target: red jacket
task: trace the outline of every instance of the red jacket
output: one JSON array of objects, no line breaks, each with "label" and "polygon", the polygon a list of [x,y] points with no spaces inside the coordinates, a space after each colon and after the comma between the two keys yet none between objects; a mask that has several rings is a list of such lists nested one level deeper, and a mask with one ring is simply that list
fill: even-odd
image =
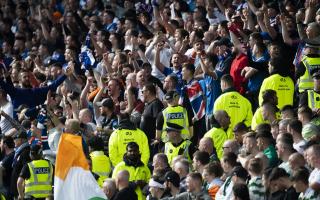
[{"label": "red jacket", "polygon": [[244,67],[248,66],[248,58],[245,54],[241,53],[240,55],[236,56],[232,62],[230,70],[230,74],[232,77],[234,82],[234,86],[237,91],[242,94],[246,93],[245,92],[245,84],[246,80],[245,80],[244,76],[241,76],[241,71],[242,71]]}]

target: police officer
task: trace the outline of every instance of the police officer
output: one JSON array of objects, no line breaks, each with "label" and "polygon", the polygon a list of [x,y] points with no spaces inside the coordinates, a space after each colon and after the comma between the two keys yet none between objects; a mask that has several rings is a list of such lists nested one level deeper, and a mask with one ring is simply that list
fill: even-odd
[{"label": "police officer", "polygon": [[314,83],[311,76],[314,72],[319,70],[320,68],[320,56],[318,52],[320,46],[320,42],[318,41],[307,39],[309,40],[305,40],[306,44],[304,52],[305,54],[302,58],[300,65],[297,66],[296,73],[295,75],[297,80],[299,77],[298,85],[299,93],[301,93],[305,91],[306,90],[312,90],[313,88]]},{"label": "police officer", "polygon": [[30,155],[32,161],[26,164],[23,168],[18,179],[17,184],[19,196],[18,197],[19,200],[26,199],[44,199],[48,197],[52,196],[52,188],[53,168],[50,162],[46,160],[42,159],[42,146],[38,145],[31,146]]},{"label": "police officer", "polygon": [[104,143],[101,137],[97,136],[93,136],[95,137],[90,138],[88,142],[89,149],[91,161],[92,161],[92,172],[98,175],[99,176],[98,181],[99,186],[102,187],[103,185],[103,181],[107,178],[108,178],[111,171],[111,167],[110,160],[103,152],[104,148]]},{"label": "police officer", "polygon": [[141,130],[135,127],[135,126],[130,120],[130,116],[126,113],[122,113],[120,114],[119,115],[119,128],[114,131],[111,135],[109,139],[108,147],[109,151],[109,155],[112,165],[115,166],[122,161],[124,155],[126,151],[126,147],[129,142],[135,142],[139,145],[141,152],[141,159],[144,164],[147,164],[150,156],[150,152],[149,148],[148,139],[145,133]]},{"label": "police officer", "polygon": [[315,113],[320,114],[320,71],[316,71],[312,76],[314,85],[312,90],[307,90],[300,95],[300,98],[299,107],[305,106],[309,106]]},{"label": "police officer", "polygon": [[214,110],[225,110],[228,114],[230,116],[231,124],[230,126],[232,130],[236,124],[240,122],[244,122],[247,127],[251,127],[252,115],[252,111],[251,104],[248,99],[247,99],[240,94],[240,93],[235,90],[234,85],[233,78],[228,74],[222,76],[221,81],[221,89],[223,93],[223,94],[218,97],[214,104]]},{"label": "police officer", "polygon": [[183,139],[181,135],[181,131],[183,130],[183,127],[177,124],[167,122],[166,126],[167,126],[166,130],[168,138],[168,142],[165,143],[164,152],[167,155],[169,164],[171,165],[174,158],[179,155],[183,155],[184,157],[190,161],[192,160],[191,157],[195,151],[195,149],[191,142],[191,141]]},{"label": "police officer", "polygon": [[168,141],[166,134],[167,122],[177,124],[183,127],[182,131],[181,129],[181,134],[183,139],[190,139],[192,136],[193,129],[192,125],[190,126],[189,122],[193,123],[192,122],[192,119],[188,116],[187,111],[184,107],[178,105],[179,98],[179,94],[175,91],[170,91],[165,94],[165,99],[168,105],[168,107],[162,111],[162,113],[158,115],[157,122],[156,138],[154,139],[159,142],[162,138],[163,143]]}]

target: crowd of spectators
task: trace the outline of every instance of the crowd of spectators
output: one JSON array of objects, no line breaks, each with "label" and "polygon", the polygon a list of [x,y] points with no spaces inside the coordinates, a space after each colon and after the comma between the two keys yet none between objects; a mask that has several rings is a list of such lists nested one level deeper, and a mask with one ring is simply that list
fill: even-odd
[{"label": "crowd of spectators", "polygon": [[0,199],[45,199],[29,195],[23,182],[34,178],[29,164],[32,160],[47,159],[54,167],[61,134],[74,134],[82,136],[83,152],[88,159],[93,175],[109,200],[136,199],[196,200],[200,199],[271,200],[312,200],[320,198],[320,2],[315,0],[96,0],[0,0],[0,128],[1,132],[0,181]]}]

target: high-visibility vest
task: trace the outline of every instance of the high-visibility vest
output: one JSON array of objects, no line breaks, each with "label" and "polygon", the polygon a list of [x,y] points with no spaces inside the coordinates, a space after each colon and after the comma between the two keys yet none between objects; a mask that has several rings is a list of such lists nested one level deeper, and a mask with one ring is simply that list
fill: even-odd
[{"label": "high-visibility vest", "polygon": [[262,95],[265,90],[270,89],[275,90],[278,98],[278,108],[281,109],[286,105],[293,105],[294,87],[294,83],[292,79],[288,76],[284,77],[278,74],[274,74],[269,77],[265,79],[264,80],[261,86],[259,94],[259,104],[261,107],[263,100]]},{"label": "high-visibility vest", "polygon": [[183,155],[184,157],[190,161],[191,161],[191,158],[189,154],[189,147],[191,143],[189,140],[184,140],[180,145],[176,147],[170,142],[166,142],[165,145],[164,153],[167,155],[168,161],[170,165],[172,164],[172,160],[177,156],[179,155]]},{"label": "high-visibility vest", "polygon": [[248,128],[251,124],[253,114],[252,113],[252,107],[250,101],[241,95],[239,92],[235,91],[230,91],[224,93],[218,97],[214,104],[214,111],[221,110],[225,110],[228,114],[230,118],[231,123],[230,126],[232,130],[237,123],[241,122],[244,122]]},{"label": "high-visibility vest", "polygon": [[118,129],[114,131],[111,135],[109,139],[108,147],[109,153],[109,157],[113,166],[115,166],[123,160],[123,156],[126,152],[126,147],[129,142],[135,142],[139,145],[139,149],[141,154],[141,159],[144,164],[148,164],[150,153],[148,139],[145,133],[141,130],[137,128],[133,130],[129,129]]},{"label": "high-visibility vest", "polygon": [[25,196],[31,196],[35,198],[44,198],[49,196],[52,195],[52,176],[53,172],[51,164],[46,160],[35,160],[33,161],[28,163],[28,165],[30,173],[30,178],[25,181]]},{"label": "high-visibility vest", "polygon": [[[118,164],[115,167],[112,174],[112,178],[115,179],[118,173],[122,170],[127,170],[129,173],[129,181],[131,182],[139,180],[144,180],[142,181],[148,182],[149,181],[151,177],[151,173],[149,169],[146,165],[140,166],[129,166],[123,161]],[[146,199],[142,191],[142,188],[138,187],[136,187],[135,191],[138,197],[138,200],[144,200]],[[130,199],[130,197],[127,197],[127,199]]]},{"label": "high-visibility vest", "polygon": [[305,73],[299,78],[299,82],[298,86],[299,90],[300,93],[304,91],[305,90],[309,90],[313,89],[314,85],[311,72],[315,70],[320,68],[320,57],[311,57],[305,56],[302,58],[302,62],[304,65],[305,69]]},{"label": "high-visibility vest", "polygon": [[312,109],[316,108],[320,108],[320,93],[319,95],[316,91],[315,93],[314,90],[307,90],[308,96],[308,106]]},{"label": "high-visibility vest", "polygon": [[229,128],[226,133],[222,128],[218,128],[214,127],[213,128],[206,133],[205,133],[204,137],[207,137],[212,139],[213,143],[217,153],[219,160],[221,160],[223,155],[223,148],[222,150],[223,145],[226,140],[234,138],[233,137],[233,133],[229,133],[231,132],[228,130],[233,130]]},{"label": "high-visibility vest", "polygon": [[190,139],[189,126],[188,116],[187,112],[185,108],[181,106],[170,106],[168,107],[162,111],[163,115],[164,121],[162,132],[162,140],[163,142],[167,142],[168,140],[167,136],[167,132],[165,131],[167,127],[167,122],[173,123],[179,125],[183,127],[182,132],[181,130],[181,135],[183,139]]},{"label": "high-visibility vest", "polygon": [[98,175],[99,175],[98,183],[101,188],[104,180],[109,177],[109,175],[111,171],[111,166],[109,158],[105,155],[103,151],[94,151],[90,153],[90,155],[92,162],[92,172],[93,172]]}]

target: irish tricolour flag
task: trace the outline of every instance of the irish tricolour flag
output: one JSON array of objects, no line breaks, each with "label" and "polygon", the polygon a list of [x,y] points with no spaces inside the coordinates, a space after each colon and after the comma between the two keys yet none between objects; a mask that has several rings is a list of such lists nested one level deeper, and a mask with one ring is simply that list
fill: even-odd
[{"label": "irish tricolour flag", "polygon": [[70,134],[65,133],[61,136],[56,159],[55,175],[54,186],[54,200],[103,200],[107,198],[97,183],[93,176],[89,170],[89,166],[82,148],[82,141],[81,136]]}]

